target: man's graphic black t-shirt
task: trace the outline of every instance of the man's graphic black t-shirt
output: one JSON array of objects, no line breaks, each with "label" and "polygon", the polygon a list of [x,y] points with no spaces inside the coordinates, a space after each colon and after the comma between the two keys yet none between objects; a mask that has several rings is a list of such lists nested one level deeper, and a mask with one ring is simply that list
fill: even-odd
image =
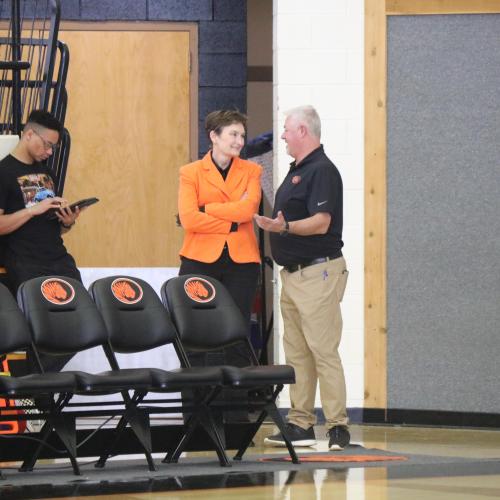
[{"label": "man's graphic black t-shirt", "polygon": [[[0,161],[0,207],[6,215],[34,205],[49,197],[55,197],[54,182],[49,169],[44,164],[36,163],[31,165],[21,162],[9,154],[7,157]],[[6,251],[14,256],[36,257],[42,261],[56,259],[67,253],[62,241],[59,220],[49,220],[46,213],[31,219],[16,230],[6,236]]]}]

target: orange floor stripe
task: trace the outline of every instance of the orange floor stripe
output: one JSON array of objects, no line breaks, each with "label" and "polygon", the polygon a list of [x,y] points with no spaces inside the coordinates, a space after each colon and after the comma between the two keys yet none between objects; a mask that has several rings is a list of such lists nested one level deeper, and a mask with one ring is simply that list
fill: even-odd
[{"label": "orange floor stripe", "polygon": [[[366,455],[338,455],[332,454],[330,455],[299,455],[299,460],[302,462],[362,462],[385,461],[403,461],[408,459],[403,456]],[[291,457],[287,456],[285,457],[265,458],[259,459],[262,461],[291,461]]]}]

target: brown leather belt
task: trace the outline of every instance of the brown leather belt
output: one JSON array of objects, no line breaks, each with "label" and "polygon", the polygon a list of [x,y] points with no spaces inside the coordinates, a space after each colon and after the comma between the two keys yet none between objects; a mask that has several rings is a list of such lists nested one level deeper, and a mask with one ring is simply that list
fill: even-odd
[{"label": "brown leather belt", "polygon": [[342,256],[342,253],[331,256],[320,257],[304,263],[288,265],[283,267],[288,273],[293,273],[304,268],[317,264],[326,262],[332,260],[336,259]]}]

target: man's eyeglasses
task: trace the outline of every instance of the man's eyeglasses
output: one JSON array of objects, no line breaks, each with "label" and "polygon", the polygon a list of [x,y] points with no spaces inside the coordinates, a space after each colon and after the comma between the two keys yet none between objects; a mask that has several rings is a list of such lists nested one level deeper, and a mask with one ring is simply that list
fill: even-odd
[{"label": "man's eyeglasses", "polygon": [[36,130],[32,129],[31,129],[41,140],[45,149],[46,150],[47,150],[51,149],[54,154],[57,151],[60,146],[59,142],[55,144],[48,141],[41,136]]}]

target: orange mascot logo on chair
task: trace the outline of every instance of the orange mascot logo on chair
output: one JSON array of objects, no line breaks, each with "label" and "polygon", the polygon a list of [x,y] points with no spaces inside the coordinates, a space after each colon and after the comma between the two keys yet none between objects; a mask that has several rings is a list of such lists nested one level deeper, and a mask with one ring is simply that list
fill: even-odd
[{"label": "orange mascot logo on chair", "polygon": [[215,297],[216,293],[214,288],[212,284],[206,280],[202,278],[196,277],[192,277],[194,278],[189,278],[185,281],[184,286],[185,291],[189,298],[197,302],[202,303],[206,303],[212,301]]},{"label": "orange mascot logo on chair", "polygon": [[50,278],[42,282],[41,289],[42,294],[46,300],[53,304],[60,305],[64,305],[69,303],[75,298],[75,292],[73,286],[66,281],[58,278]]},{"label": "orange mascot logo on chair", "polygon": [[113,281],[111,285],[111,289],[113,294],[116,299],[125,304],[134,304],[140,301],[143,296],[143,292],[142,288],[139,284],[132,280],[128,278],[118,278]]}]

